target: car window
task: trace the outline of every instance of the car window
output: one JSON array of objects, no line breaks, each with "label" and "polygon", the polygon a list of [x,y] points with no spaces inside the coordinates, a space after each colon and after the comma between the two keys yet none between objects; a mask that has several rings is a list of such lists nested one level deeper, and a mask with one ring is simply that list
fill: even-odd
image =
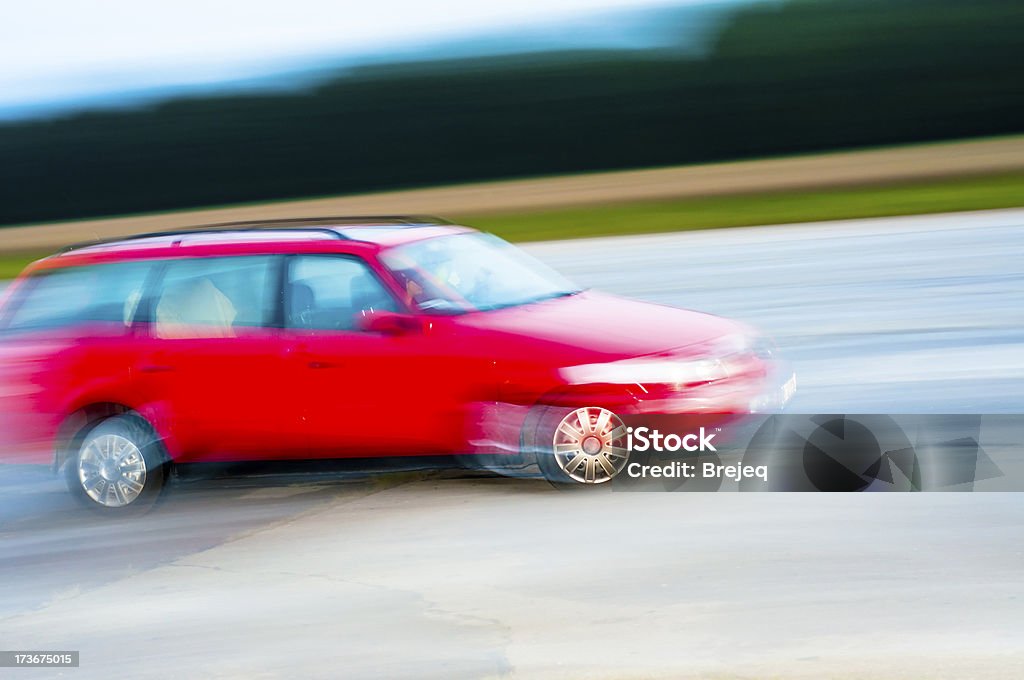
[{"label": "car window", "polygon": [[87,322],[111,322],[128,326],[132,321],[143,292],[146,278],[153,265],[148,261],[61,268],[32,276],[25,284],[11,306],[12,311],[4,323],[6,330],[25,330],[64,327]]},{"label": "car window", "polygon": [[520,305],[578,293],[581,289],[530,255],[493,235],[473,232],[440,236],[414,241],[385,250],[380,257],[381,261],[404,287],[407,300],[426,313],[450,314]]},{"label": "car window", "polygon": [[356,258],[325,255],[293,256],[290,264],[286,295],[286,325],[291,328],[347,330],[357,330],[360,318],[370,311],[397,311],[397,303],[365,262]]},{"label": "car window", "polygon": [[273,325],[275,306],[273,293],[275,268],[278,258],[274,256],[237,256],[239,257],[199,258],[169,261],[154,302],[155,335],[165,338],[235,337],[238,328],[269,326]]}]

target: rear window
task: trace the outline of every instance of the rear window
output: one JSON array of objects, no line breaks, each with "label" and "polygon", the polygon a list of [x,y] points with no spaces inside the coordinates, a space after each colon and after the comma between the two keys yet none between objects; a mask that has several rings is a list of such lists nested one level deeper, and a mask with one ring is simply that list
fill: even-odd
[{"label": "rear window", "polygon": [[272,326],[275,318],[278,285],[275,274],[279,269],[280,257],[275,255],[184,259],[169,261],[155,300],[155,335],[164,338],[191,338],[234,337],[238,328]]},{"label": "rear window", "polygon": [[127,325],[131,323],[143,292],[145,281],[153,263],[148,262],[127,262],[57,269],[35,275],[29,278],[11,301],[10,310],[1,324],[4,329],[10,331],[59,328],[90,322],[109,322]]}]

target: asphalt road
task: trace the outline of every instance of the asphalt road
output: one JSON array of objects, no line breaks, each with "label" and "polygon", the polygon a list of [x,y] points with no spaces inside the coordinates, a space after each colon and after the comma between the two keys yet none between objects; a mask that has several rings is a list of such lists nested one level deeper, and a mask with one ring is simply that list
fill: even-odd
[{"label": "asphalt road", "polygon": [[[226,476],[205,472],[174,481],[162,505],[142,519],[111,521],[80,512],[63,493],[59,482],[32,471],[0,468],[0,648],[82,650],[81,669],[6,671],[9,677],[285,677],[824,678],[1016,678],[1024,676],[1024,495],[1007,493],[826,495],[794,494],[559,492],[542,481],[494,477],[455,470],[293,472]],[[530,249],[582,283],[623,294],[720,313],[750,322],[775,337],[801,377],[795,409],[819,412],[1021,412],[1024,405],[1024,210],[539,244]]]}]

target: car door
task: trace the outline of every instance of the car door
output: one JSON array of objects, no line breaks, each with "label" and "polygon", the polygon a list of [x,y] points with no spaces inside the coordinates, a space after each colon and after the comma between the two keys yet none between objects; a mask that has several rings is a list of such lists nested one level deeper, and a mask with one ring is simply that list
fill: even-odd
[{"label": "car door", "polygon": [[370,313],[405,311],[365,259],[348,255],[291,255],[288,264],[285,291],[285,325],[298,393],[304,405],[303,414],[310,455],[323,457],[431,454],[451,450],[461,430],[457,386],[444,379],[447,353],[443,341],[424,324],[399,332],[374,332],[363,330],[361,322]]},{"label": "car door", "polygon": [[138,393],[170,438],[169,443],[182,460],[233,460],[303,456],[301,413],[294,394],[288,393],[287,362],[280,324],[280,284],[283,256],[261,255],[168,260],[148,306],[149,321],[140,327],[138,340],[145,348],[135,370]]}]

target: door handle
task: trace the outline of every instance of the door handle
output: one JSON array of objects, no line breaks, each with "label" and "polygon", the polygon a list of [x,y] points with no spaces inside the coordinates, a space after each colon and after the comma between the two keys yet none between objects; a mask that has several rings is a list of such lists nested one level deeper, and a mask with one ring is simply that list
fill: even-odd
[{"label": "door handle", "polygon": [[307,362],[308,367],[312,369],[319,369],[338,368],[343,367],[341,363],[319,360],[311,360]]},{"label": "door handle", "polygon": [[153,373],[170,372],[174,370],[173,366],[158,364],[148,364],[140,366],[139,370],[143,373]]}]

